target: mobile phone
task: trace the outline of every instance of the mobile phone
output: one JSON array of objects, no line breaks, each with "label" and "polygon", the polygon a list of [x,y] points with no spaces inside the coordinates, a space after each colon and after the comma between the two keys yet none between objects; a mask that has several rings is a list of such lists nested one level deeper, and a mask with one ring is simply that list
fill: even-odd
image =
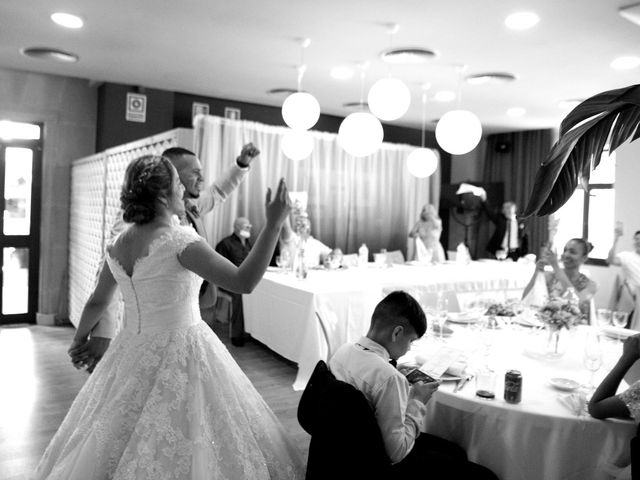
[{"label": "mobile phone", "polygon": [[437,380],[417,368],[410,371],[406,376],[407,380],[412,384],[419,382],[429,383],[432,382],[437,382]]}]

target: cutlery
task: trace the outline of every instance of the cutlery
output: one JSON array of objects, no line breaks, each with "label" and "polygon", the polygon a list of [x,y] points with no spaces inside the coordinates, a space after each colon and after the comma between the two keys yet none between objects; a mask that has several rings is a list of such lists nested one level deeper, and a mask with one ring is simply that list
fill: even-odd
[{"label": "cutlery", "polygon": [[473,375],[468,375],[460,380],[456,385],[453,392],[456,393],[460,391],[466,384],[469,380],[473,378]]}]

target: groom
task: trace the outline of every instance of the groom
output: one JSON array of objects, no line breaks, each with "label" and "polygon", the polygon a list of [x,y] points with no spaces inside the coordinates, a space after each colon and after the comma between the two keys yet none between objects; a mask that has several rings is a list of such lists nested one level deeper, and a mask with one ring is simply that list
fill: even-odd
[{"label": "groom", "polygon": [[[194,153],[181,147],[173,147],[165,150],[162,155],[171,161],[177,171],[181,182],[185,188],[184,198],[186,215],[182,223],[193,227],[202,237],[207,238],[202,217],[227,198],[245,178],[252,162],[261,152],[251,143],[244,145],[234,164],[224,171],[221,178],[217,179],[208,187],[203,190],[202,164]],[[100,320],[85,343],[69,350],[72,362],[77,368],[85,366],[90,373],[104,354],[116,332],[118,299],[117,295],[107,312]],[[204,280],[200,292],[200,312],[206,314],[215,307],[216,297],[215,287]],[[126,228],[126,224],[122,221],[121,211],[110,230],[110,239],[114,237]],[[103,259],[102,269],[106,263]]]}]

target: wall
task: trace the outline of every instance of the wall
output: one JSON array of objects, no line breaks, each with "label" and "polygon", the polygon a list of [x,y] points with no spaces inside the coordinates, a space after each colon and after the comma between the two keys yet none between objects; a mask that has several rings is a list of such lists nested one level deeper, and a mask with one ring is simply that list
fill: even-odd
[{"label": "wall", "polygon": [[463,155],[453,155],[451,158],[451,178],[450,183],[454,184],[466,181],[472,181],[481,182],[483,177],[485,152],[487,146],[486,139],[483,138],[475,149],[468,153]]},{"label": "wall", "polygon": [[38,312],[45,314],[58,314],[63,318],[67,318],[67,259],[69,207],[70,162],[74,159],[89,155],[94,152],[96,132],[97,89],[86,80],[0,69],[0,117],[17,121],[44,122],[44,149],[42,157],[42,200],[40,242],[40,272]]}]

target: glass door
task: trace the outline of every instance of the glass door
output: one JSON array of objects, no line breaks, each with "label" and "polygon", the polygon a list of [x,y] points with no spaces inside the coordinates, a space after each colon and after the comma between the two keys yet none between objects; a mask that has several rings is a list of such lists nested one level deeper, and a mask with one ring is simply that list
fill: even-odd
[{"label": "glass door", "polygon": [[2,287],[0,298],[0,324],[29,322],[35,323],[38,297],[40,203],[42,138],[40,125],[4,121],[0,121],[0,196],[3,200],[3,214],[0,218],[0,242],[2,267],[0,271],[0,283]]}]

